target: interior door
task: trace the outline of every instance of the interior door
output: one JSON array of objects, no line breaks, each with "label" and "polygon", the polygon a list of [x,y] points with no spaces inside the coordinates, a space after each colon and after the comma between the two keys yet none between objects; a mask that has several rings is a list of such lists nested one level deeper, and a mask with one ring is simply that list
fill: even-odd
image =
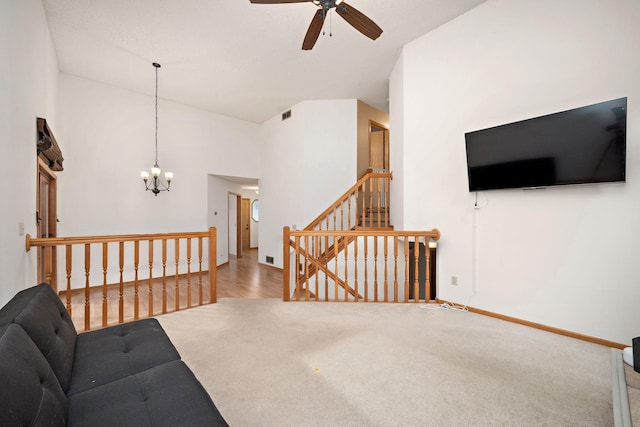
[{"label": "interior door", "polygon": [[[38,166],[38,182],[36,208],[37,236],[43,238],[56,237],[57,233],[56,179],[56,176],[43,162],[39,161]],[[54,247],[39,247],[37,255],[37,274],[38,282],[48,282],[57,293],[57,279],[56,252]]]},{"label": "interior door", "polygon": [[242,198],[241,216],[242,232],[242,250],[244,251],[250,249],[250,216],[251,202],[249,198]]}]

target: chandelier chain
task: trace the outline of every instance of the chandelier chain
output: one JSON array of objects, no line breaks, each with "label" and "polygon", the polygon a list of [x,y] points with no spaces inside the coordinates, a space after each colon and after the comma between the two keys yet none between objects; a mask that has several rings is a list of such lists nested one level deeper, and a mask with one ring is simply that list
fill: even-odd
[{"label": "chandelier chain", "polygon": [[155,68],[156,75],[155,84],[155,165],[158,166],[158,69],[158,65]]}]

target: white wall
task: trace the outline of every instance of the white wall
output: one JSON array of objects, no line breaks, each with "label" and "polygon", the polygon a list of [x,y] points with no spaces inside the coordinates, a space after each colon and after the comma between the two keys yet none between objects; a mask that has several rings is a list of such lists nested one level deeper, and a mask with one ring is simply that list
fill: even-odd
[{"label": "white wall", "polygon": [[167,101],[159,99],[158,158],[160,167],[175,174],[170,191],[161,193],[156,197],[150,192],[145,192],[139,171],[148,170],[154,163],[155,114],[153,97],[139,94],[97,83],[61,73],[59,95],[60,127],[60,140],[65,142],[65,172],[60,174],[59,235],[109,234],[184,231],[204,231],[209,227],[207,190],[209,173],[239,176],[259,176],[258,125],[210,113],[180,104]]},{"label": "white wall", "polygon": [[[403,158],[404,227],[408,229],[439,227],[443,235],[438,254],[438,297],[465,304],[476,289],[477,293],[470,301],[471,306],[629,345],[632,337],[639,336],[640,264],[636,261],[640,234],[640,110],[640,58],[636,46],[640,36],[640,3],[636,0],[569,0],[561,1],[491,0],[406,46],[392,77],[392,117],[395,147],[400,144]],[[479,197],[480,210],[474,211],[474,194],[468,193],[464,139],[466,132],[624,96],[628,97],[627,183],[555,187],[540,191],[507,190],[486,192]],[[396,120],[394,116],[398,103],[404,114]],[[458,286],[449,285],[452,274],[458,276]],[[397,125],[402,126],[403,142],[399,142]],[[474,264],[474,240],[477,239],[477,260]]]},{"label": "white wall", "polygon": [[401,52],[400,56],[392,71],[389,82],[390,100],[389,98],[390,122],[389,126],[393,141],[390,145],[390,169],[393,174],[393,179],[390,185],[390,222],[396,228],[401,230],[406,229],[404,226],[404,169],[405,171],[404,142],[405,117],[404,108],[405,101],[404,82],[404,66],[403,53]]},{"label": "white wall", "polygon": [[355,183],[357,147],[357,100],[322,100],[301,102],[293,107],[291,118],[282,122],[280,114],[262,124],[260,132],[261,146],[262,174],[260,178],[260,215],[259,262],[266,263],[266,256],[274,256],[274,265],[282,268],[282,229],[286,225],[302,229],[319,215],[332,203]]},{"label": "white wall", "polygon": [[[208,174],[259,176],[258,125],[214,114],[180,104],[159,99],[158,154],[159,165],[166,171],[172,171],[175,175],[169,192],[162,192],[156,197],[149,191],[145,191],[139,172],[148,169],[154,164],[155,110],[153,97],[139,94],[61,73],[59,77],[57,139],[64,143],[65,171],[58,175],[58,216],[60,220],[58,234],[64,236],[173,232],[184,231],[206,231],[210,225],[218,225],[209,218]],[[92,265],[101,266],[100,252],[96,249]],[[64,267],[58,266],[59,281],[64,281]],[[186,252],[181,251],[181,264],[186,263]],[[125,273],[126,277],[133,268],[127,264]],[[209,268],[205,258],[203,268]],[[154,84],[152,72],[150,84]],[[226,248],[220,255],[226,256]]]},{"label": "white wall", "polygon": [[[25,223],[25,232],[35,236],[36,182],[36,117],[45,117],[57,137],[56,111],[54,107],[56,94],[57,64],[41,0],[0,1],[0,148],[5,155],[0,174],[0,218],[0,240],[2,247],[0,258],[0,267],[3,277],[0,287],[0,305],[4,305],[17,291],[36,284],[36,251],[25,252],[25,236],[18,235],[18,223]],[[59,145],[66,154],[65,141],[60,141]]]}]

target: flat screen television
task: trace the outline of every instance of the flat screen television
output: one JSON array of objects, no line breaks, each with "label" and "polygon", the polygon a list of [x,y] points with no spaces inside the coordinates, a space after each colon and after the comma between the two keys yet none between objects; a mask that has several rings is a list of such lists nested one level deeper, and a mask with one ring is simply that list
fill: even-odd
[{"label": "flat screen television", "polygon": [[627,97],[476,131],[465,133],[469,192],[488,190],[514,188],[538,188],[557,185],[625,181],[626,135]]}]

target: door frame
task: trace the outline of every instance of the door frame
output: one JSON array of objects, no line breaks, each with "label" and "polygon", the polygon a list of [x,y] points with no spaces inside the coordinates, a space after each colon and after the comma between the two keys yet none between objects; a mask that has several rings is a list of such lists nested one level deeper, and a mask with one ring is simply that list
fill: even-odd
[{"label": "door frame", "polygon": [[369,132],[368,138],[369,146],[369,165],[371,168],[372,151],[371,134],[373,133],[372,128],[379,128],[383,133],[383,150],[382,154],[383,162],[383,169],[388,171],[390,168],[390,163],[389,156],[390,150],[389,131],[388,127],[380,123],[373,120],[369,120],[369,124],[368,128]]},{"label": "door frame", "polygon": [[[40,157],[37,158],[36,219],[37,237],[57,237],[57,176]],[[53,246],[49,247],[39,247],[37,253],[37,277],[38,283],[47,282],[57,293],[57,252]],[[42,177],[48,181],[48,193],[46,197],[48,208],[46,213],[47,217],[42,219],[41,215],[42,208],[41,205],[42,198],[41,191],[41,181]],[[41,225],[44,221],[46,225],[47,236],[43,236]]]},{"label": "door frame", "polygon": [[[242,258],[241,225],[241,200],[242,196],[240,194],[229,191],[228,194],[229,205],[228,206],[228,224],[231,220],[232,205],[233,201],[231,201],[235,198],[235,207],[236,211],[235,220],[235,237],[236,241],[235,256],[238,258]],[[233,230],[229,229],[228,234],[228,252],[231,256],[231,236]]]}]

